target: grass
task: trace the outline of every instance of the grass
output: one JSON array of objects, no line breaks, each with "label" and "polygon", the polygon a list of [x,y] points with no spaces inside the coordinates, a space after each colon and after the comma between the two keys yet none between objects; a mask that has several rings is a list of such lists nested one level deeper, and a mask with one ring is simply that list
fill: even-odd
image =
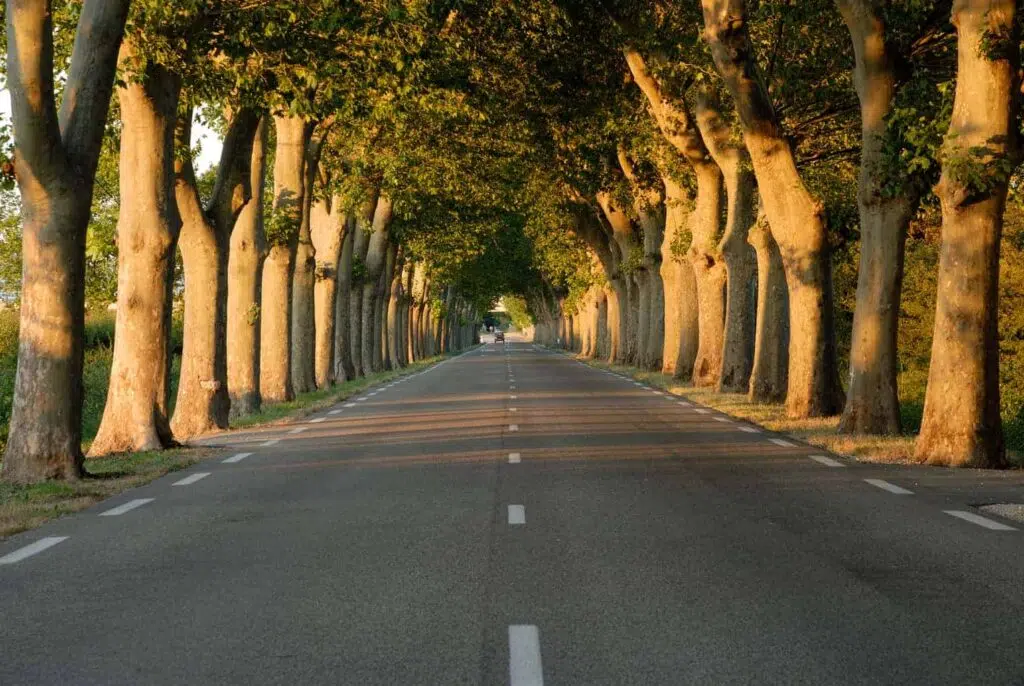
[{"label": "grass", "polygon": [[[0,539],[38,526],[50,520],[85,509],[103,500],[129,489],[143,485],[170,473],[222,454],[217,448],[185,448],[135,453],[86,460],[87,477],[76,482],[48,482],[24,486],[0,482]],[[302,394],[293,401],[267,405],[258,413],[233,420],[232,427],[237,428],[279,423],[309,414],[358,393],[367,388],[420,370],[442,360],[437,357],[415,363],[401,370],[384,372],[346,382],[331,388]],[[88,342],[85,362],[83,420],[83,449],[94,438],[99,426],[106,397],[112,358],[113,323],[111,319],[91,324],[87,331]],[[16,362],[17,319],[11,336],[11,312],[0,311],[0,455],[6,439]],[[171,396],[173,409],[180,357],[176,356],[173,363]]]},{"label": "grass", "polygon": [[[626,374],[637,380],[687,398],[701,404],[752,422],[772,431],[787,434],[832,453],[867,462],[912,464],[914,441],[920,426],[923,403],[924,387],[909,379],[900,378],[901,400],[905,433],[897,436],[846,435],[837,433],[839,417],[804,419],[793,419],[786,416],[784,407],[780,404],[765,404],[752,402],[745,394],[719,393],[710,388],[698,388],[661,373],[648,371],[628,366],[612,365],[592,360],[582,360],[589,365]],[[1024,461],[1022,446],[1015,444],[1013,438],[1023,435],[1015,423],[1007,423],[1008,455],[1013,465],[1020,467]]]}]

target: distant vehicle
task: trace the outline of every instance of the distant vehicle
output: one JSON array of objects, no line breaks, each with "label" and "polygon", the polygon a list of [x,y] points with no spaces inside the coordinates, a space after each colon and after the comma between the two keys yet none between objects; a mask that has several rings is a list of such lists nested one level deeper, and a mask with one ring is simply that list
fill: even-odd
[{"label": "distant vehicle", "polygon": [[504,342],[505,340],[505,336],[503,331],[499,330],[495,332],[495,342]]}]

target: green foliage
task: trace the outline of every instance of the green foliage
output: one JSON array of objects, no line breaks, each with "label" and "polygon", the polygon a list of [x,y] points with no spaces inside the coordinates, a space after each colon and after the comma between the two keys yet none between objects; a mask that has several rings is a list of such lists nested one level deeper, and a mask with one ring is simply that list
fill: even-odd
[{"label": "green foliage", "polygon": [[534,324],[534,320],[530,314],[526,299],[522,295],[514,294],[508,294],[503,296],[502,300],[507,313],[517,330],[525,330]]}]

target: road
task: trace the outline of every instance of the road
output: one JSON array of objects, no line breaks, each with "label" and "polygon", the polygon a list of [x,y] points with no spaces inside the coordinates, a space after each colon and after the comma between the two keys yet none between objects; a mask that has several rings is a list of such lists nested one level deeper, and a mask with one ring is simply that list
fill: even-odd
[{"label": "road", "polygon": [[977,515],[973,503],[1021,501],[1022,475],[832,462],[813,449],[520,341],[483,347],[294,424],[223,435],[226,454],[0,544],[0,661],[0,684],[317,684],[388,685],[509,684],[523,686],[662,684],[1024,684],[1024,658],[1019,645],[1024,613],[1024,533],[1012,522]]}]

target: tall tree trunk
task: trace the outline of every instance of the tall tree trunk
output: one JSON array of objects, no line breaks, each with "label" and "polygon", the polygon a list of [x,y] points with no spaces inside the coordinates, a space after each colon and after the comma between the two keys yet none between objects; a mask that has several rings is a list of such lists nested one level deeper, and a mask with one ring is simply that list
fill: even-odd
[{"label": "tall tree trunk", "polygon": [[901,429],[897,382],[897,339],[906,231],[918,203],[917,194],[910,188],[887,198],[884,188],[884,140],[886,124],[896,90],[896,77],[893,61],[886,46],[886,28],[874,5],[866,0],[837,0],[837,4],[850,32],[856,57],[854,79],[861,107],[862,127],[862,147],[858,202],[860,215],[861,251],[850,357],[850,384],[839,428],[840,433],[897,434]]},{"label": "tall tree trunk", "polygon": [[375,190],[362,204],[356,214],[356,227],[354,232],[352,277],[350,295],[350,333],[351,355],[355,377],[363,376],[363,318],[362,313],[364,289],[367,283],[366,262],[367,254],[373,229],[373,217],[378,201],[378,195]]},{"label": "tall tree trunk", "polygon": [[339,285],[339,265],[341,258],[342,247],[346,241],[347,215],[342,208],[343,199],[338,195],[331,198],[316,201],[311,210],[311,237],[316,257],[314,296],[315,334],[315,372],[317,388],[325,388],[335,384],[335,351]]},{"label": "tall tree trunk", "polygon": [[231,232],[242,209],[251,198],[250,169],[254,138],[260,119],[258,112],[242,109],[231,121],[225,139],[213,195],[207,207],[202,206],[195,178],[190,148],[193,110],[187,106],[179,117],[176,143],[179,149],[175,159],[175,197],[182,224],[179,242],[184,268],[184,337],[179,385],[171,429],[178,441],[228,427],[230,407],[227,378],[227,318],[228,264]]},{"label": "tall tree trunk", "polygon": [[718,71],[729,89],[736,105],[766,211],[786,268],[791,318],[787,412],[792,417],[813,417],[837,414],[843,405],[843,394],[839,383],[835,339],[831,264],[822,205],[807,190],[797,170],[795,159],[760,74],[746,24],[746,0],[702,0],[706,30],[705,35]]},{"label": "tall tree trunk", "polygon": [[304,189],[301,205],[302,211],[292,279],[292,330],[291,345],[292,367],[292,382],[295,393],[305,393],[317,389],[316,369],[315,294],[317,276],[316,272],[317,266],[316,252],[311,235],[311,217],[315,183],[321,154],[328,126],[312,138],[312,128],[307,126],[304,172]]},{"label": "tall tree trunk", "polygon": [[355,235],[356,220],[354,214],[348,213],[345,220],[345,228],[337,271],[334,351],[335,381],[342,382],[355,378],[355,370],[352,359],[351,330],[351,313],[350,302],[352,287],[353,247]]},{"label": "tall tree trunk", "polygon": [[133,83],[118,89],[122,121],[120,161],[121,207],[118,224],[118,300],[113,359],[106,403],[99,431],[90,449],[90,457],[118,452],[152,450],[173,445],[168,413],[169,399],[171,303],[175,247],[182,223],[174,200],[174,133],[181,83],[176,75],[159,66],[148,63],[143,83]]},{"label": "tall tree trunk", "polygon": [[782,258],[769,226],[767,217],[762,209],[759,213],[757,221],[748,232],[748,240],[754,248],[758,263],[758,303],[754,358],[749,388],[749,399],[759,403],[776,403],[785,400],[788,384],[789,322],[788,294]]},{"label": "tall tree trunk", "polygon": [[23,253],[19,343],[9,435],[0,473],[5,481],[27,483],[50,479],[77,479],[82,475],[81,426],[83,391],[85,242],[97,165],[128,8],[129,0],[86,0],[83,4],[59,114],[54,96],[53,29],[49,0],[24,0],[6,7],[7,85],[10,94],[15,149],[14,162],[21,200]]},{"label": "tall tree trunk", "polygon": [[392,203],[388,197],[381,195],[377,202],[372,224],[372,232],[369,239],[365,262],[366,275],[362,290],[361,317],[361,366],[363,375],[371,375],[375,370],[375,357],[379,350],[380,331],[375,329],[375,318],[379,296],[378,283],[385,265],[388,231],[392,216]]},{"label": "tall tree trunk", "polygon": [[267,116],[260,119],[253,141],[250,168],[250,184],[252,196],[239,215],[231,235],[228,263],[228,293],[226,338],[228,391],[230,399],[230,413],[232,417],[239,417],[258,412],[261,406],[260,385],[260,312],[263,263],[266,249],[263,200],[265,193],[267,138]]},{"label": "tall tree trunk", "polygon": [[636,282],[630,266],[630,261],[636,245],[631,222],[628,216],[615,206],[609,193],[603,191],[597,195],[597,200],[611,229],[612,238],[619,256],[615,266],[619,275],[616,280],[620,282],[622,288],[615,290],[619,299],[617,315],[619,330],[616,362],[630,364],[636,361],[639,299]]},{"label": "tall tree trunk", "polygon": [[274,161],[274,198],[272,219],[267,228],[267,238],[270,247],[264,265],[262,286],[260,388],[263,400],[274,402],[290,401],[295,397],[291,364],[292,340],[292,277],[300,229],[305,191],[305,157],[310,131],[308,124],[299,116],[275,116],[276,142]]},{"label": "tall tree trunk", "polygon": [[[935,327],[922,425],[914,453],[921,462],[950,466],[999,467],[1006,465],[1000,410],[998,327],[999,254],[1004,210],[1010,174],[1018,160],[1019,36],[1015,24],[1014,0],[954,0],[951,19],[958,36],[958,77],[941,178],[936,188],[943,217]],[[963,173],[963,164],[972,164],[972,174]]]},{"label": "tall tree trunk", "polygon": [[747,392],[753,362],[756,309],[756,255],[747,241],[747,233],[755,217],[755,182],[746,148],[732,143],[729,128],[722,119],[717,97],[706,89],[701,89],[697,101],[697,123],[709,151],[722,173],[727,194],[727,216],[725,230],[718,244],[718,250],[725,264],[727,283],[727,296],[721,370],[718,387],[719,392]]},{"label": "tall tree trunk", "polygon": [[386,252],[385,266],[381,275],[377,308],[375,315],[375,327],[377,334],[379,356],[375,353],[375,364],[378,371],[392,369],[389,351],[389,322],[388,317],[392,293],[395,265],[397,257],[397,245],[389,241]]},{"label": "tall tree trunk", "polygon": [[388,300],[386,324],[387,358],[389,368],[397,370],[404,366],[402,359],[402,337],[401,310],[404,297],[403,289],[404,279],[404,265],[402,255],[396,251],[395,263],[392,269],[392,277]]},{"label": "tall tree trunk", "polygon": [[662,178],[665,189],[666,218],[664,235],[661,246],[662,256],[661,269],[665,286],[665,327],[662,372],[674,377],[690,379],[695,362],[699,341],[698,310],[696,300],[696,286],[693,269],[686,257],[676,252],[677,247],[689,242],[690,227],[688,201],[685,189],[667,173],[663,172]]}]

